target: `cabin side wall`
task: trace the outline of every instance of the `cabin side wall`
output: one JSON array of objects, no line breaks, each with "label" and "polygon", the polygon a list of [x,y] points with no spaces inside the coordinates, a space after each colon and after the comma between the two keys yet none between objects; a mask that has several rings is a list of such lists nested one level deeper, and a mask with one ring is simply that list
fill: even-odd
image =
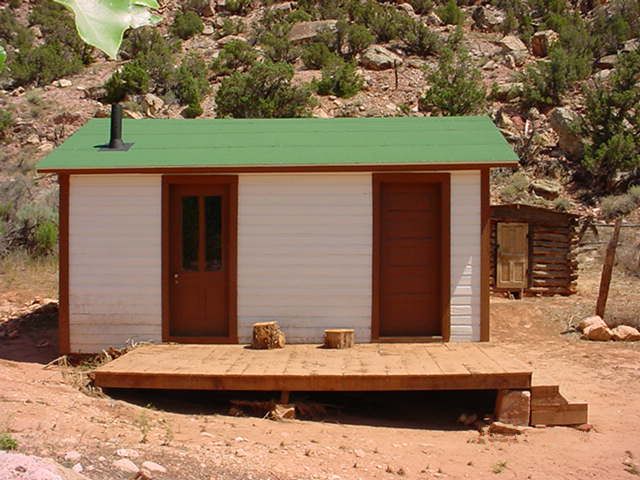
[{"label": "cabin side wall", "polygon": [[70,177],[69,208],[69,316],[70,348],[73,353],[98,352],[111,346],[121,346],[129,340],[161,342],[161,177],[157,175],[76,175]]},{"label": "cabin side wall", "polygon": [[[252,322],[278,320],[284,328],[289,342],[320,342],[324,328],[355,328],[357,341],[366,342],[371,338],[372,280],[372,173],[317,174],[239,174],[238,225],[238,332],[241,342],[250,341]],[[74,175],[70,176],[69,215],[69,312],[70,352],[95,352],[111,346],[123,346],[128,340],[162,342],[161,234],[162,222],[162,183],[160,175]],[[451,341],[480,341],[481,261],[481,177],[478,171],[451,172],[451,245],[450,249],[451,291]]]}]

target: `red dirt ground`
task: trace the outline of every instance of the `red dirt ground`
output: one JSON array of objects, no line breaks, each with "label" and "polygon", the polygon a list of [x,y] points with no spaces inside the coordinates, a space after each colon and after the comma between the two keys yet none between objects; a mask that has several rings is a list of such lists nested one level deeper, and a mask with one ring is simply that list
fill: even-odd
[{"label": "red dirt ground", "polygon": [[[131,479],[135,475],[114,468],[118,448],[134,449],[139,456],[130,459],[138,465],[148,459],[167,467],[167,473],[153,473],[153,479],[382,479],[400,477],[423,479],[439,478],[572,479],[631,479],[640,474],[640,388],[640,344],[583,342],[573,333],[562,334],[570,323],[591,312],[597,291],[598,269],[594,264],[581,272],[578,294],[572,297],[528,298],[522,300],[492,299],[492,337],[539,372],[558,381],[563,392],[589,403],[592,432],[563,427],[534,428],[517,438],[481,436],[476,430],[455,424],[458,414],[481,404],[471,395],[438,396],[400,395],[371,398],[317,397],[310,400],[338,406],[325,418],[313,421],[296,420],[279,422],[255,417],[232,417],[225,414],[224,402],[212,397],[160,392],[110,397],[89,396],[80,390],[80,369],[43,369],[43,364],[52,351],[33,354],[35,344],[56,331],[47,328],[12,340],[0,339],[0,358],[22,360],[15,355],[20,350],[29,361],[0,360],[0,432],[8,432],[19,442],[18,452],[50,457],[67,466],[80,462],[88,479]],[[640,279],[616,273],[609,304],[613,319],[640,317]],[[82,457],[74,462],[64,458],[67,452],[78,451]],[[20,348],[9,348],[9,343],[20,341]]]}]

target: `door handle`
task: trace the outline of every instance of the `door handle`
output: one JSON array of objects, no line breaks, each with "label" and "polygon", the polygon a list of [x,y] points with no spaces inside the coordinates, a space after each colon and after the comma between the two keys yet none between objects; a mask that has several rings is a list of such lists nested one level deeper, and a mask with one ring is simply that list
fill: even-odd
[{"label": "door handle", "polygon": [[176,272],[173,276],[174,280],[174,284],[176,284],[176,286],[179,282],[179,274],[177,273]]}]

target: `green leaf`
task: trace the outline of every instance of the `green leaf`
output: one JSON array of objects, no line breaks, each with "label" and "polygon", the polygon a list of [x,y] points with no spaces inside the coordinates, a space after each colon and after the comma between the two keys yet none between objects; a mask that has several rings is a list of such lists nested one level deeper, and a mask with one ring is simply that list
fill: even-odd
[{"label": "green leaf", "polygon": [[124,32],[128,29],[157,24],[162,18],[154,14],[149,10],[159,8],[158,0],[53,0],[71,10],[75,14],[76,28],[81,38],[87,43],[103,51],[111,58],[115,59],[121,44]]},{"label": "green leaf", "polygon": [[3,46],[1,44],[0,46],[0,73],[4,68],[4,67],[6,59],[6,52]]}]

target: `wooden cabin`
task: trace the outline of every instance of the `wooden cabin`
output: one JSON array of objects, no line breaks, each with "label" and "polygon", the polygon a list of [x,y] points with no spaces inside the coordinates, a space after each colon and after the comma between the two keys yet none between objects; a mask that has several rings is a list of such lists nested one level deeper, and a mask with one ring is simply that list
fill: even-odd
[{"label": "wooden cabin", "polygon": [[277,320],[290,343],[321,343],[325,328],[354,328],[356,342],[389,341],[476,341],[489,339],[489,169],[517,165],[517,157],[488,117],[226,120],[120,119],[115,108],[109,143],[109,119],[92,119],[38,165],[38,171],[58,175],[60,190],[60,343],[62,352],[92,352],[133,341],[193,343],[248,343],[253,323]]},{"label": "wooden cabin", "polygon": [[491,205],[491,287],[494,292],[509,292],[517,294],[553,295],[570,295],[576,293],[577,263],[574,252],[577,241],[576,231],[578,216],[573,214],[520,204]]}]

